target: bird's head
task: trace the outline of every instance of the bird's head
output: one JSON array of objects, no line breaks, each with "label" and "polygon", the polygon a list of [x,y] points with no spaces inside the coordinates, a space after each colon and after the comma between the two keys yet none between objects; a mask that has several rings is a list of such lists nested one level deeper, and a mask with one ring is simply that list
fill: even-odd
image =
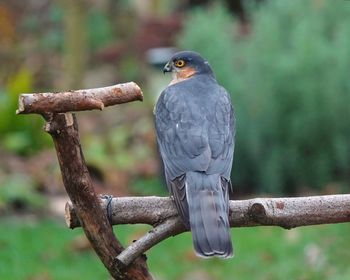
[{"label": "bird's head", "polygon": [[168,72],[172,72],[174,75],[174,79],[183,80],[189,78],[194,75],[199,74],[204,74],[213,75],[212,69],[207,61],[199,54],[195,52],[191,51],[182,51],[174,54],[167,64],[164,66],[163,71],[164,73]]}]

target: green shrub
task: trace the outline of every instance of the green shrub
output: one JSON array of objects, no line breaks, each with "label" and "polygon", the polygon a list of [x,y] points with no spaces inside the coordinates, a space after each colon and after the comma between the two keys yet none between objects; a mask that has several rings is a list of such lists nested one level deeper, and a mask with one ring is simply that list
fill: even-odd
[{"label": "green shrub", "polygon": [[30,154],[41,149],[50,144],[49,137],[42,129],[44,123],[41,117],[36,115],[25,116],[21,115],[17,116],[15,112],[18,107],[18,98],[20,93],[29,93],[33,92],[33,74],[26,68],[21,69],[11,77],[4,88],[0,88],[0,110],[1,114],[0,121],[0,146],[10,151],[23,155]]},{"label": "green shrub", "polygon": [[45,208],[46,200],[44,196],[36,191],[35,183],[32,178],[24,174],[18,173],[14,175],[8,175],[1,178],[0,183],[0,212],[3,210],[11,210],[12,206],[13,210],[41,210]]},{"label": "green shrub", "polygon": [[237,116],[237,133],[235,157],[233,171],[233,183],[243,188],[251,188],[266,192],[295,192],[300,187],[319,189],[332,182],[344,182],[349,179],[350,157],[350,81],[349,77],[350,65],[350,5],[347,1],[331,2],[327,1],[279,0],[270,0],[258,6],[248,7],[251,22],[250,31],[247,36],[236,34],[239,27],[237,22],[220,6],[205,10],[196,10],[189,15],[183,32],[179,38],[179,46],[183,49],[193,49],[207,57],[213,67],[218,79],[231,93]]}]

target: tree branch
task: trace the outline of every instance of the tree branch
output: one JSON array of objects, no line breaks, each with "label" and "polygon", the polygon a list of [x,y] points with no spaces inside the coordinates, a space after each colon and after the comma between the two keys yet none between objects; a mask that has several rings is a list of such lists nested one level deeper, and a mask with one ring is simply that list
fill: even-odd
[{"label": "tree branch", "polygon": [[[288,229],[301,226],[323,224],[350,222],[350,195],[328,195],[324,196],[297,197],[291,198],[259,198],[247,200],[242,200],[230,201],[230,213],[229,218],[231,227],[274,226],[279,226],[283,228]],[[167,238],[186,231],[178,215],[172,199],[160,197],[123,197],[121,198],[113,198],[111,205],[111,221],[113,225],[122,224],[134,224],[143,223],[151,225],[155,227],[145,235],[125,249],[118,257],[118,260],[125,265],[132,263],[134,259],[150,248]],[[79,227],[79,221],[76,217],[74,208],[70,202],[66,206],[66,219],[67,225],[71,228]],[[106,211],[107,203],[105,199],[101,199],[102,208]]]},{"label": "tree branch", "polygon": [[[112,211],[111,210],[110,220],[113,225],[122,224],[148,224],[154,226],[163,222],[167,219],[174,217],[178,217],[177,211],[173,204],[171,197],[162,197],[148,196],[146,197],[114,197],[111,202],[110,206]],[[71,202],[67,202],[65,210],[65,219],[68,227],[72,229],[80,227],[80,223],[73,206]],[[108,198],[101,197],[100,202],[102,209],[107,213]]]},{"label": "tree branch", "polygon": [[136,280],[151,280],[153,276],[149,274],[145,258],[141,256],[133,259],[133,263],[126,266],[116,258],[124,249],[119,241],[115,236],[93,188],[91,179],[85,162],[80,143],[77,123],[75,115],[67,112],[97,109],[103,110],[103,107],[143,99],[141,90],[137,84],[130,82],[109,87],[54,93],[21,94],[19,98],[19,107],[16,114],[38,113],[42,115],[46,121],[45,130],[52,136],[55,146],[65,188],[74,206],[76,217],[95,251],[114,279]]},{"label": "tree branch", "polygon": [[72,91],[55,93],[45,93],[21,94],[19,98],[18,110],[15,112],[18,114],[26,114],[35,113],[39,114],[54,113],[62,113],[66,112],[90,110],[97,109],[101,110],[105,107],[138,100],[143,101],[143,96],[140,88],[135,82],[128,82],[130,83],[119,84],[108,87]]},{"label": "tree branch", "polygon": [[100,202],[93,188],[90,176],[86,166],[79,139],[77,123],[74,115],[70,113],[64,114],[55,114],[51,115],[44,129],[52,136],[55,146],[65,188],[76,210],[77,218],[82,226],[86,235],[97,254],[114,279],[124,279],[128,280],[135,279],[144,280],[153,278],[148,273],[147,266],[143,258],[134,259],[135,261],[128,267],[117,265],[116,256],[121,253],[124,249],[121,244],[116,238],[104,212],[100,206]]},{"label": "tree branch", "polygon": [[126,266],[130,264],[139,256],[157,244],[171,236],[174,236],[183,232],[186,230],[180,219],[178,217],[174,217],[166,220],[162,223],[156,226],[139,239],[135,241],[131,244],[122,252],[117,256],[118,261]]}]

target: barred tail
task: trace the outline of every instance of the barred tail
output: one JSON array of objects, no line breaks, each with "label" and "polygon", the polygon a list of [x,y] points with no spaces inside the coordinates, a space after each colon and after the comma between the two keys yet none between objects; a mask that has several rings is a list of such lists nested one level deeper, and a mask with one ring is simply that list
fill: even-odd
[{"label": "barred tail", "polygon": [[230,232],[230,228],[228,218],[228,182],[223,182],[218,174],[206,175],[208,174],[197,172],[188,172],[186,175],[186,193],[189,211],[190,226],[193,238],[193,242],[196,253],[200,256],[205,257],[218,256],[216,257],[228,258],[233,256],[233,251]]}]

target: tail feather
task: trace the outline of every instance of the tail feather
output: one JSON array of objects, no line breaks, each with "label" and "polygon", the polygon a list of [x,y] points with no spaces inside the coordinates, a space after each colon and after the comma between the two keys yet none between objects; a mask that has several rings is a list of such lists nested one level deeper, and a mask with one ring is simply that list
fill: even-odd
[{"label": "tail feather", "polygon": [[228,188],[222,186],[222,182],[219,174],[208,175],[204,173],[194,172],[188,172],[186,175],[186,194],[189,210],[190,225],[193,238],[193,242],[196,253],[203,257],[207,257],[216,256],[224,258],[232,257],[233,253],[228,216],[228,207],[227,194]]}]

